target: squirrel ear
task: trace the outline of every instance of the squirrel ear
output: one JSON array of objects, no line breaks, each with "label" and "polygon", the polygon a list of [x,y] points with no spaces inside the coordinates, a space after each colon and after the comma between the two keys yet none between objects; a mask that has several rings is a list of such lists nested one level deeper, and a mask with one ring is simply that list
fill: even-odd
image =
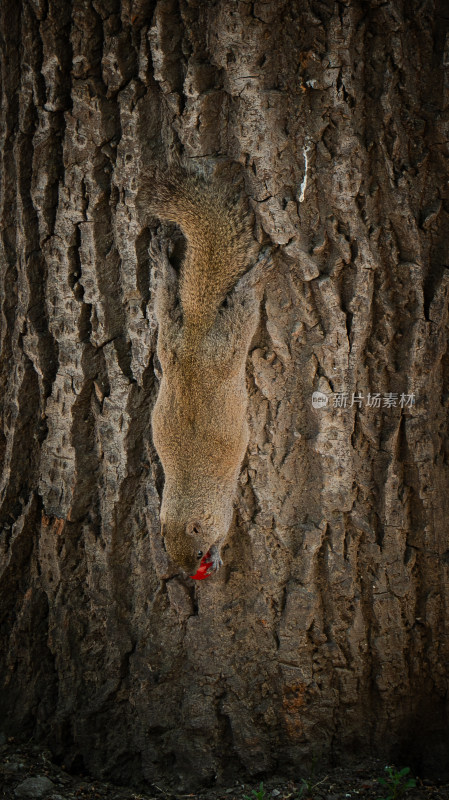
[{"label": "squirrel ear", "polygon": [[202,527],[198,521],[194,521],[194,522],[189,523],[186,528],[186,534],[192,536],[196,536],[201,534],[202,532]]}]

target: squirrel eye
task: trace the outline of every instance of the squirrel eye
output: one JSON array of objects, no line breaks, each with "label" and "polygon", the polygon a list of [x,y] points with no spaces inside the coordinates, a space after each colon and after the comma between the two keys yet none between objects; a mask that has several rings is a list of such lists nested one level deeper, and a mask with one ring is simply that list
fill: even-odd
[{"label": "squirrel eye", "polygon": [[201,558],[203,555],[203,551],[199,550],[197,553],[197,558]]}]

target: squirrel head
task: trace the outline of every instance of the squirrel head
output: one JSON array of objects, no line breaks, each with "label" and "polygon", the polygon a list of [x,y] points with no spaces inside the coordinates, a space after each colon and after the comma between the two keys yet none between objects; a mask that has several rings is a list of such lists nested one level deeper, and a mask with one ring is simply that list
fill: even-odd
[{"label": "squirrel head", "polygon": [[220,548],[229,531],[233,513],[232,502],[223,504],[223,497],[220,504],[214,491],[209,498],[209,502],[192,503],[186,502],[186,495],[176,496],[176,492],[170,492],[170,488],[166,485],[164,492],[163,505],[161,511],[161,522],[165,548],[170,558],[190,576],[194,574],[200,566],[202,558],[212,550],[216,555],[217,567],[220,562]]},{"label": "squirrel head", "polygon": [[189,575],[194,574],[200,565],[202,559],[209,550],[207,534],[203,529],[199,522],[192,522],[185,526],[173,524],[162,524],[162,531],[166,549],[171,559],[185,571]]}]

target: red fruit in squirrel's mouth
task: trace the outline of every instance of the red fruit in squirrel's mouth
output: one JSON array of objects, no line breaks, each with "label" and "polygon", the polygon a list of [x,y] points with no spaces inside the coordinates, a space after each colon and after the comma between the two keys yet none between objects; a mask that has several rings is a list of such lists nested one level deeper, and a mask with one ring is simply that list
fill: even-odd
[{"label": "red fruit in squirrel's mouth", "polygon": [[198,580],[202,580],[211,576],[212,572],[207,571],[212,567],[213,563],[210,559],[210,555],[209,550],[202,558],[199,567],[197,571],[194,575],[190,576],[193,579]]}]

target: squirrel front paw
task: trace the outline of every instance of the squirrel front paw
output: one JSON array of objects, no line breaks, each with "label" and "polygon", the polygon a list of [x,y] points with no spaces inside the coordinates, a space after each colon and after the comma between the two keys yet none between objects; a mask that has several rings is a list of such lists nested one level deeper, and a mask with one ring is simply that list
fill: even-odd
[{"label": "squirrel front paw", "polygon": [[212,545],[210,549],[209,548],[208,558],[212,563],[212,570],[217,571],[223,564],[218,547],[216,545]]}]

